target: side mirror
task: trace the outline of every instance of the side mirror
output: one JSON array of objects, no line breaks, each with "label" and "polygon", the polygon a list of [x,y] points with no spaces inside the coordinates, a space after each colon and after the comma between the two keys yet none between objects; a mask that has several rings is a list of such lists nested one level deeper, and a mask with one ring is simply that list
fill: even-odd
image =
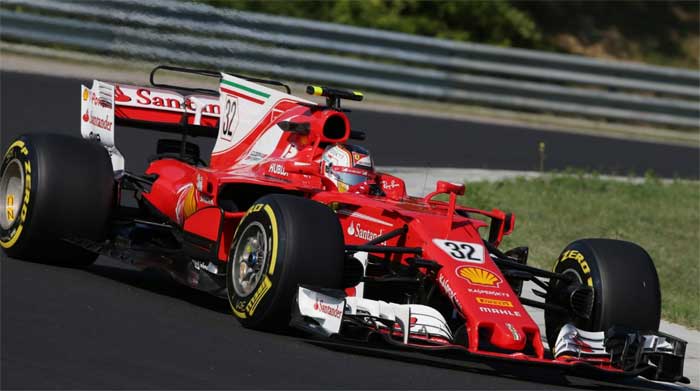
[{"label": "side mirror", "polygon": [[458,195],[464,195],[465,191],[465,184],[458,184],[440,180],[436,185],[436,189],[435,194],[441,194],[454,193]]},{"label": "side mirror", "polygon": [[445,181],[439,180],[436,185],[436,190],[427,195],[422,199],[426,202],[430,201],[432,198],[439,194],[447,194],[464,195],[466,186],[463,184],[457,184]]}]

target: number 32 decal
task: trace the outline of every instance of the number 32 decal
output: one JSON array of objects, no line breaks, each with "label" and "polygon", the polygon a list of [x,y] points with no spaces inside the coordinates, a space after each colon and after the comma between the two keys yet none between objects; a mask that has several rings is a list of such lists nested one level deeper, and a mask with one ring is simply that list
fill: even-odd
[{"label": "number 32 decal", "polygon": [[434,239],[433,241],[438,247],[449,255],[454,259],[461,262],[478,263],[484,263],[484,247],[479,244],[447,240]]},{"label": "number 32 decal", "polygon": [[238,117],[236,116],[237,106],[237,99],[226,94],[225,98],[224,111],[221,116],[220,120],[220,124],[221,138],[227,141],[231,141],[238,121]]}]

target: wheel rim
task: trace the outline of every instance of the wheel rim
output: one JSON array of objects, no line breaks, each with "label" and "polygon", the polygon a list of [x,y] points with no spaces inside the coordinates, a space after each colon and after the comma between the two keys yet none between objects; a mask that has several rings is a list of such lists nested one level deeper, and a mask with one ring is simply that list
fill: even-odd
[{"label": "wheel rim", "polygon": [[12,159],[7,165],[3,171],[0,180],[0,227],[5,230],[10,229],[15,222],[19,217],[20,210],[22,203],[25,176],[21,162],[16,159]]},{"label": "wheel rim", "polygon": [[239,297],[245,297],[251,294],[257,286],[264,275],[268,257],[268,239],[267,234],[263,226],[258,222],[253,222],[245,228],[236,245],[233,260],[233,272],[231,276],[234,289],[236,293]]}]

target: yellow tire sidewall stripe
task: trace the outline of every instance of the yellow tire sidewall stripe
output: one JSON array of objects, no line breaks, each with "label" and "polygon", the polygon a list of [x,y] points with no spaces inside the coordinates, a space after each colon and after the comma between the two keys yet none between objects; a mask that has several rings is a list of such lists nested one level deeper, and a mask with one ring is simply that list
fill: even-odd
[{"label": "yellow tire sidewall stripe", "polygon": [[[28,199],[30,198],[30,194],[31,185],[26,183],[26,182],[31,181],[31,177],[25,173],[25,183],[22,208],[24,211],[23,215],[20,211],[20,222],[12,237],[7,241],[0,240],[0,247],[5,248],[11,248],[18,240],[22,233],[28,207]],[[26,148],[26,144],[21,140],[17,140],[10,145],[5,155],[6,159],[14,148],[19,148],[24,155],[28,157],[28,151]],[[28,164],[31,168],[31,164],[28,159],[25,163],[23,161],[25,168]]]},{"label": "yellow tire sidewall stripe", "polygon": [[[271,206],[267,204],[256,204],[251,207],[241,221],[243,223],[250,214],[255,212],[264,211],[268,216],[270,223],[272,239],[272,247],[270,259],[270,265],[268,269],[268,274],[264,279],[262,283],[253,295],[253,298],[246,307],[246,312],[237,310],[229,299],[230,306],[235,316],[241,319],[246,319],[248,314],[252,315],[260,302],[272,285],[270,278],[273,274],[275,270],[278,251],[278,233],[277,220],[274,212]],[[241,223],[235,230],[234,237],[235,237],[242,225]]]},{"label": "yellow tire sidewall stripe", "polygon": [[269,218],[271,226],[272,236],[272,251],[270,261],[270,266],[267,273],[271,276],[274,274],[276,263],[278,251],[278,244],[279,240],[278,235],[277,220],[274,213],[272,209],[269,205],[264,205],[263,209],[267,214]]}]

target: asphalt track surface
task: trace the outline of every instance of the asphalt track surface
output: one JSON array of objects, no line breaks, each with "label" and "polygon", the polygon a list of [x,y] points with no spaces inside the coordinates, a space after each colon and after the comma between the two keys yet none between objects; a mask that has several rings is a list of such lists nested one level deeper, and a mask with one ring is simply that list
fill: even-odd
[{"label": "asphalt track surface", "polygon": [[[448,360],[426,357],[419,354],[343,348],[316,343],[300,335],[277,335],[244,329],[232,318],[226,302],[179,285],[156,272],[140,271],[101,256],[95,265],[83,270],[52,266],[50,258],[38,263],[20,261],[3,256],[0,262],[1,286],[1,389],[69,389],[221,389],[246,388],[309,389],[313,388],[416,389],[671,389],[676,387],[648,382],[641,379],[593,380],[564,375],[555,369],[476,360]],[[78,132],[78,81],[38,76],[4,73],[0,77],[0,129],[3,149],[11,138],[22,132]],[[127,168],[134,170],[145,167],[145,159],[151,152],[157,136],[144,131],[130,130],[118,134],[118,142],[127,157]],[[379,122],[388,134],[392,121],[403,125],[403,133],[421,134],[422,129],[410,128],[411,124],[422,126],[422,120],[433,129],[449,127],[453,135],[466,125],[444,121],[357,112],[361,123]],[[393,157],[381,158],[382,147],[376,144],[377,161],[386,165],[413,161],[410,154],[393,153]],[[630,143],[630,148],[658,148],[660,155],[675,156],[674,148],[641,143]],[[680,148],[686,156],[675,162],[697,161],[697,151]],[[681,172],[689,167],[670,165],[669,169]],[[490,135],[503,127],[497,126],[483,131]],[[458,164],[470,164],[468,160],[458,160]],[[456,143],[454,139],[444,146]]]}]

